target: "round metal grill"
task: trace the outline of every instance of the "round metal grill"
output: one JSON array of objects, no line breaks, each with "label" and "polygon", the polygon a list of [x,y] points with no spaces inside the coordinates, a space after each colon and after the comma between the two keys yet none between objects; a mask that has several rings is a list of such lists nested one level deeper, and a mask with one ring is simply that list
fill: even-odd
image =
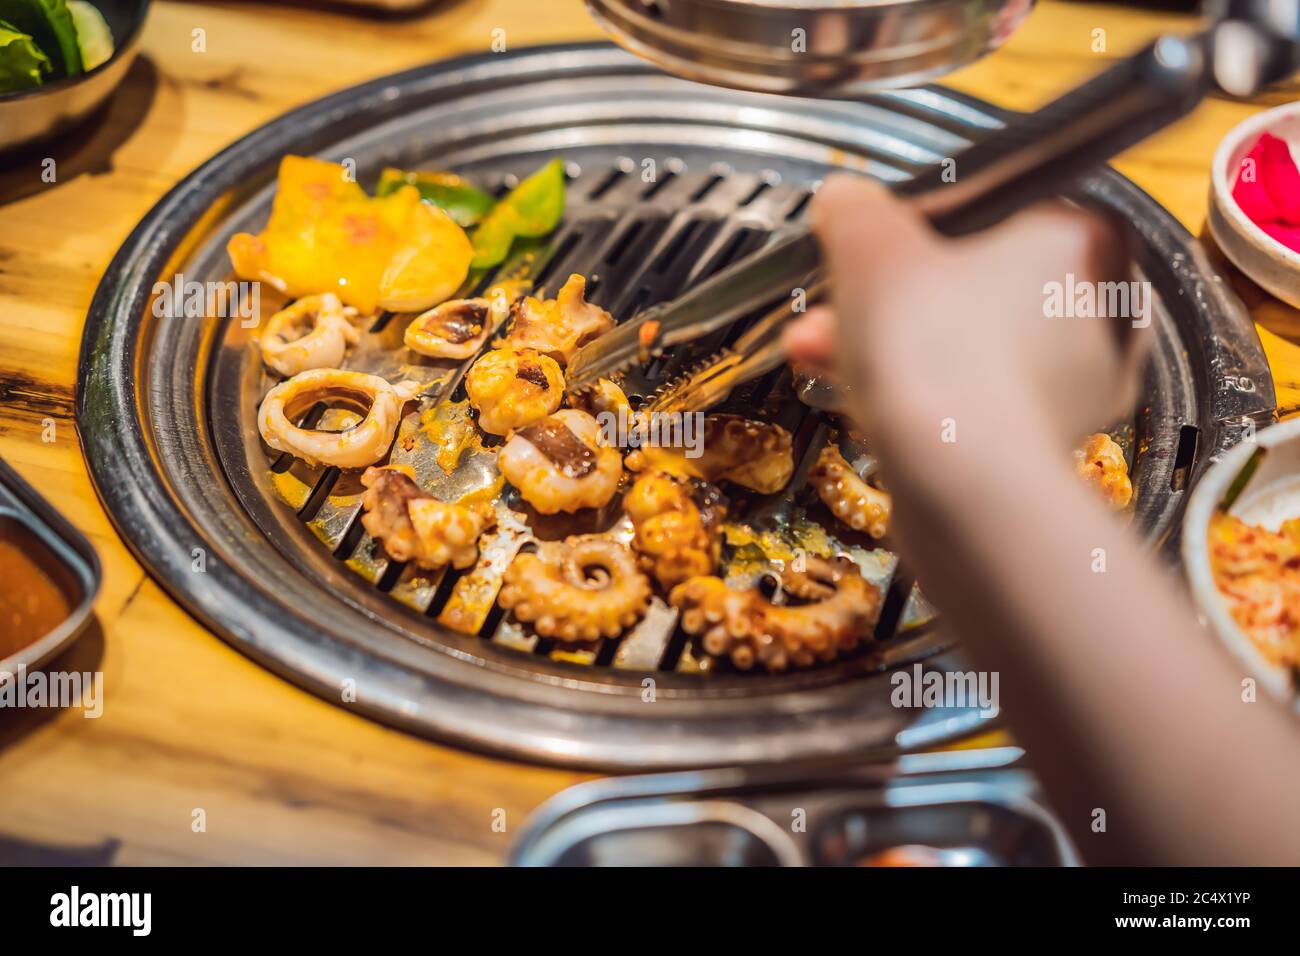
[{"label": "round metal grill", "polygon": [[[618,516],[592,513],[575,523],[534,522],[486,541],[479,570],[435,576],[389,562],[360,526],[356,477],[268,455],[252,423],[269,381],[239,321],[158,317],[149,306],[155,280],[224,281],[230,278],[224,243],[234,231],[257,231],[268,216],[276,164],[288,151],[355,163],[359,181],[371,185],[383,167],[454,168],[499,192],[553,154],[569,162],[569,201],[561,229],[501,268],[552,288],[572,271],[591,276],[591,297],[622,320],[770,242],[802,216],[813,187],[830,168],[848,168],[892,182],[951,155],[1001,121],[996,111],[933,88],[889,94],[861,103],[826,103],[717,90],[669,78],[602,44],[473,57],[425,67],[340,93],[275,121],[211,160],[165,197],[127,240],[95,297],[83,344],[78,420],[95,483],[120,530],[147,567],[203,622],[259,661],[325,697],[412,730],[524,758],[591,766],[637,768],[755,762],[920,746],[986,726],[975,708],[923,712],[891,706],[889,671],[915,662],[943,670],[962,666],[895,555],[854,540],[842,543],[887,595],[874,643],[840,664],[784,675],[737,674],[695,652],[662,603],[622,639],[580,649],[538,639],[487,601],[473,620],[447,618],[483,573],[489,580],[530,540],[608,527]],[[1249,420],[1272,412],[1272,385],[1249,320],[1177,224],[1128,182],[1106,172],[1081,191],[1132,221],[1143,239],[1139,262],[1156,290],[1160,345],[1151,362],[1144,401],[1132,423],[1137,522],[1156,543],[1166,538],[1199,467]],[[731,400],[792,430],[799,467],[789,494],[745,503],[747,521],[779,522],[809,503],[801,475],[828,435],[827,421],[795,400],[787,374],[777,372]],[[403,362],[400,324],[385,316],[347,362],[352,367],[394,375]],[[433,481],[476,481],[474,461],[450,477],[435,474],[419,411],[405,421],[393,454]],[[415,366],[438,402],[457,399],[460,368]],[[645,372],[646,389],[690,357],[684,352]]]}]

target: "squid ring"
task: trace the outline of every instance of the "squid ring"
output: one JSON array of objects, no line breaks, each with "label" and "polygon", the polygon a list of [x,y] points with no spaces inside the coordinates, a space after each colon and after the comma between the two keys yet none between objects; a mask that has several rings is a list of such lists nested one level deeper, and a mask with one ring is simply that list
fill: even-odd
[{"label": "squid ring", "polygon": [[892,508],[892,497],[886,492],[871,486],[856,473],[833,443],[822,449],[808,479],[822,500],[838,520],[857,531],[864,532],[875,538],[884,537],[887,532]]},{"label": "squid ring", "polygon": [[688,634],[702,635],[702,649],[716,657],[729,657],[735,666],[745,671],[758,664],[773,672],[829,661],[857,646],[868,635],[880,608],[880,589],[865,580],[851,560],[844,558],[832,560],[809,556],[805,572],[786,570],[779,575],[787,592],[813,603],[775,605],[756,587],[745,591],[733,589],[717,576],[697,576],[675,587],[670,594],[670,603],[681,610],[681,625]]},{"label": "squid ring", "polygon": [[[271,389],[261,403],[258,414],[258,426],[263,440],[273,449],[291,454],[311,465],[327,465],[343,468],[361,468],[378,461],[390,448],[405,403],[416,397],[422,387],[418,382],[406,381],[394,384],[379,376],[338,369],[315,369],[300,373]],[[299,427],[293,421],[320,401],[342,404],[364,414],[363,420],[345,431],[333,432]]]},{"label": "squid ring", "polygon": [[348,347],[360,342],[360,333],[350,320],[358,310],[344,306],[334,293],[326,293],[302,298],[271,316],[258,342],[264,362],[273,369],[287,377],[310,369],[335,368],[341,363]]},{"label": "squid ring", "polygon": [[650,594],[649,582],[637,567],[635,558],[627,547],[603,536],[572,536],[561,542],[544,543],[540,552],[519,554],[506,571],[498,602],[522,622],[531,623],[538,634],[571,642],[593,642],[603,637],[615,638],[644,615]]}]

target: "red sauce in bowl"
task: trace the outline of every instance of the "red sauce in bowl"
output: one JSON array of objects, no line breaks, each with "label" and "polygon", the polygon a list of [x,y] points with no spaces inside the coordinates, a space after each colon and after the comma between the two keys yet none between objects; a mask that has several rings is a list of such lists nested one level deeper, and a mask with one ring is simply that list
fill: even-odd
[{"label": "red sauce in bowl", "polygon": [[76,602],[65,582],[67,573],[45,544],[19,522],[9,520],[0,522],[0,661],[41,639],[69,617]]}]

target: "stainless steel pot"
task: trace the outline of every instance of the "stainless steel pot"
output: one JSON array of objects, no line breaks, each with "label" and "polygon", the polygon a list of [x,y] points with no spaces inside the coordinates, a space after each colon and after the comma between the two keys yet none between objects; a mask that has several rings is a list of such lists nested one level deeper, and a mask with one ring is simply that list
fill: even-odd
[{"label": "stainless steel pot", "polygon": [[592,15],[619,45],[677,75],[709,84],[769,92],[853,96],[873,89],[914,86],[976,60],[1004,43],[1032,8],[1034,0],[586,0]]}]

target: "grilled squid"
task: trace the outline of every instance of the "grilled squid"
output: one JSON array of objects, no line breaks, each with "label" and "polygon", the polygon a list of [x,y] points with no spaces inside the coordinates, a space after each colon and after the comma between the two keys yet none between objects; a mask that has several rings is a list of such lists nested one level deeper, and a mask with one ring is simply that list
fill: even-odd
[{"label": "grilled squid", "polygon": [[615,322],[607,311],[585,300],[585,277],[573,273],[553,300],[541,300],[530,296],[517,301],[511,308],[513,323],[506,336],[497,344],[501,347],[535,349],[562,364],[567,364],[579,348],[614,328]]},{"label": "grilled squid", "polygon": [[[422,385],[411,380],[393,384],[379,376],[337,369],[315,369],[300,373],[271,389],[261,403],[258,414],[258,425],[262,438],[271,448],[291,454],[312,465],[327,465],[343,468],[360,468],[375,463],[388,451],[399,423],[403,406],[418,395]],[[300,427],[293,422],[319,402],[348,407],[365,416],[359,423],[339,433]]]},{"label": "grilled squid", "polygon": [[303,297],[270,317],[258,343],[264,362],[274,370],[287,377],[312,369],[334,368],[340,365],[349,346],[359,343],[360,333],[352,321],[358,313],[355,308],[345,307],[334,293]]},{"label": "grilled squid", "polygon": [[479,413],[479,427],[492,434],[503,435],[549,415],[559,408],[564,395],[564,379],[559,366],[554,360],[531,349],[501,349],[489,351],[475,362],[466,375],[466,390],[471,404]]},{"label": "grilled squid", "polygon": [[658,471],[640,475],[625,497],[622,504],[634,526],[633,546],[639,557],[640,564],[666,591],[692,577],[712,574],[718,565],[721,547],[721,526],[726,510],[726,500],[714,487],[697,479],[678,478]]},{"label": "grilled squid", "polygon": [[574,512],[584,508],[599,508],[609,502],[616,492],[622,475],[622,460],[618,450],[600,445],[600,428],[594,418],[580,410],[566,409],[516,429],[498,456],[499,470],[529,504],[540,513]]},{"label": "grilled squid", "polygon": [[833,443],[822,449],[807,479],[836,518],[856,531],[865,532],[875,538],[881,538],[887,533],[892,506],[891,496],[886,492],[871,486],[857,474]]},{"label": "grilled squid", "polygon": [[1106,501],[1115,511],[1126,507],[1131,500],[1133,491],[1128,471],[1127,461],[1121,447],[1106,433],[1097,433],[1088,437],[1082,446],[1074,451],[1076,472],[1089,483],[1098,487]]},{"label": "grilled squid", "polygon": [[783,591],[803,604],[774,604],[756,587],[745,591],[733,589],[717,576],[694,577],[672,589],[669,602],[681,610],[681,625],[689,634],[700,635],[704,651],[714,656],[729,657],[735,666],[745,671],[759,664],[770,671],[782,671],[790,667],[809,667],[819,661],[829,661],[857,646],[867,636],[880,608],[880,590],[865,580],[851,560],[843,558],[832,560],[809,556],[803,572],[787,569],[780,574]]},{"label": "grilled squid", "polygon": [[407,473],[395,467],[368,468],[361,480],[364,487],[362,524],[367,532],[382,543],[386,552],[396,561],[411,561],[423,568],[436,569],[449,565],[460,570],[473,565],[477,561],[479,536],[495,522],[495,512],[488,502],[478,502],[472,505],[442,502],[423,491]]},{"label": "grilled squid", "polygon": [[404,333],[404,342],[407,347],[422,355],[438,358],[464,359],[475,354],[497,325],[493,303],[485,298],[451,300],[421,314],[411,321]]},{"label": "grilled squid", "polygon": [[594,416],[605,414],[617,416],[622,412],[630,420],[634,417],[631,405],[624,392],[619,386],[609,379],[601,377],[595,385],[579,389],[569,395],[570,405]]},{"label": "grilled squid", "polygon": [[715,483],[724,480],[766,494],[778,491],[790,481],[794,466],[791,434],[778,425],[750,420],[737,415],[715,414],[705,416],[700,442],[693,448],[685,442],[674,447],[646,445],[628,455],[626,462],[628,468],[637,472],[657,470],[683,477],[696,478]]},{"label": "grilled squid", "polygon": [[521,622],[530,623],[538,634],[571,642],[593,642],[603,637],[616,637],[644,615],[650,594],[650,584],[637,567],[635,558],[625,546],[601,536],[573,536],[564,541],[544,543],[538,553],[520,553],[506,571],[498,602]]}]

